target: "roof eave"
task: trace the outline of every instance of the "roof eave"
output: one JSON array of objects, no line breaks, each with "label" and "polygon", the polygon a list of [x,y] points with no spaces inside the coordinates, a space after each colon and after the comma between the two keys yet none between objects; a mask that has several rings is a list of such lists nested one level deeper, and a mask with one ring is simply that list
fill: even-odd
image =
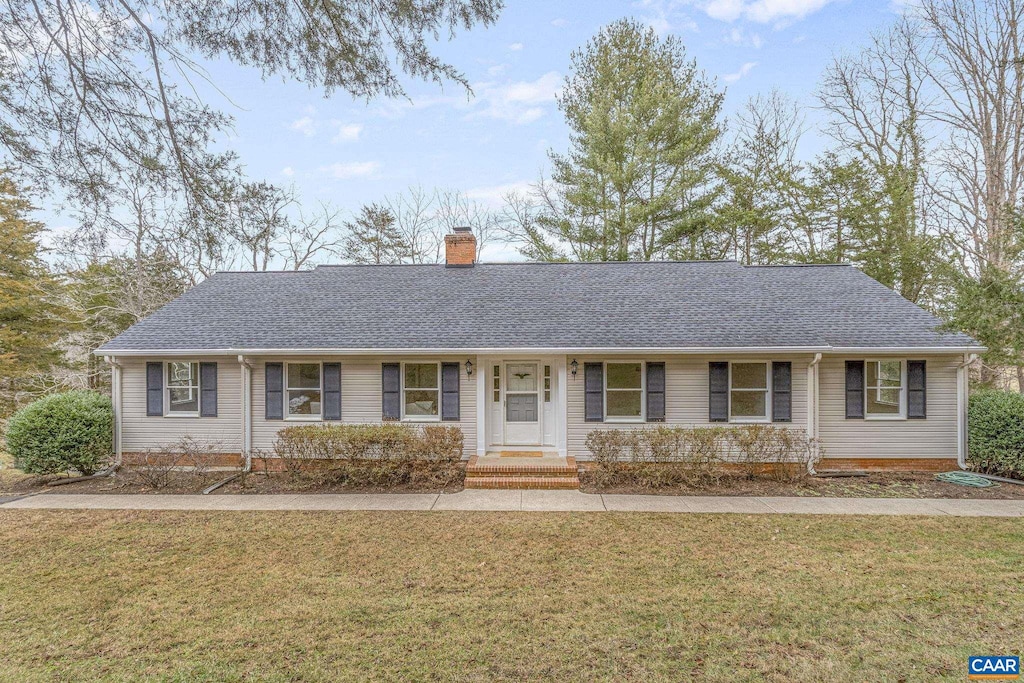
[{"label": "roof eave", "polygon": [[247,355],[261,356],[280,355],[303,356],[326,355],[352,356],[359,355],[429,355],[462,354],[484,355],[516,353],[529,353],[541,355],[570,354],[604,354],[623,355],[645,353],[691,355],[707,354],[798,353],[913,354],[948,354],[985,352],[986,347],[974,345],[961,346],[917,346],[890,347],[877,346],[855,347],[811,346],[681,347],[510,347],[356,348],[238,348],[204,349],[98,349],[93,354],[106,357]]}]

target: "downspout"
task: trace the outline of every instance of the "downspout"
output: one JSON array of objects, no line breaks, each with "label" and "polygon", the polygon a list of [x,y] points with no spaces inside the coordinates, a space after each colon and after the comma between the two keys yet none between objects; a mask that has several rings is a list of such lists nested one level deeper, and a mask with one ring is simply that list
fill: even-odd
[{"label": "downspout", "polygon": [[98,478],[108,477],[115,473],[120,467],[122,463],[122,365],[114,356],[104,356],[104,361],[111,366],[111,399],[114,416],[113,431],[112,437],[114,449],[114,462],[108,467],[101,471],[91,475],[56,480],[47,484],[49,486],[58,486]]},{"label": "downspout", "polygon": [[969,366],[977,360],[978,354],[965,354],[963,363],[957,365],[957,462],[960,469],[964,470],[968,469],[967,464],[967,414],[969,395]]},{"label": "downspout", "polygon": [[[967,470],[967,423],[969,396],[969,366],[977,360],[978,354],[965,354],[965,361],[957,366],[957,399],[958,419],[957,424],[958,440],[957,461],[961,470]],[[1024,485],[1024,481],[1017,479],[976,472],[974,474],[993,481],[1017,485]]]},{"label": "downspout", "polygon": [[251,409],[252,363],[244,356],[239,354],[238,359],[241,368],[242,380],[242,447],[244,462],[242,473],[246,474],[251,471],[252,463],[252,420]]},{"label": "downspout", "polygon": [[252,467],[251,440],[251,391],[252,363],[243,355],[237,356],[241,372],[241,449],[244,460],[242,470],[204,489],[202,493],[206,495],[250,472]]},{"label": "downspout", "polygon": [[814,458],[810,459],[807,466],[808,474],[812,476],[817,474],[814,466],[819,454],[817,441],[819,432],[818,423],[818,400],[819,396],[818,366],[822,358],[822,353],[817,352],[808,367],[808,421],[809,425],[808,436],[813,441]]}]

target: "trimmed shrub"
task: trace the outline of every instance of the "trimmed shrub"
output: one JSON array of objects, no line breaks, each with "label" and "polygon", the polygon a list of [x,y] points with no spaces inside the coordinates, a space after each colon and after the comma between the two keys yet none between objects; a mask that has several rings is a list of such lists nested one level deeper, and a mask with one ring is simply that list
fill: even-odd
[{"label": "trimmed shrub", "polygon": [[968,418],[968,448],[970,464],[983,473],[1019,478],[1024,477],[1024,395],[1010,391],[983,390],[970,396]]},{"label": "trimmed shrub", "polygon": [[7,423],[6,436],[7,451],[14,457],[16,466],[30,474],[54,474],[75,470],[86,476],[95,473],[111,458],[113,447],[113,410],[110,399],[95,392],[82,390],[51,395],[35,401],[14,414]]},{"label": "trimmed shrub", "polygon": [[279,458],[286,472],[294,478],[314,479],[324,483],[336,483],[352,486],[399,486],[403,485],[443,487],[461,480],[464,474],[461,464],[464,436],[459,427],[434,425],[419,427],[403,424],[386,423],[378,425],[303,425],[280,429],[269,457]]},{"label": "trimmed shrub", "polygon": [[681,485],[696,486],[718,484],[729,467],[738,468],[748,477],[766,476],[782,480],[794,480],[807,475],[807,465],[817,457],[815,444],[803,431],[767,425],[747,425],[736,427],[698,427],[692,428],[663,426],[639,429],[594,430],[588,434],[586,443],[596,466],[591,473],[592,480],[599,486],[621,483],[650,488],[661,488]]},{"label": "trimmed shrub", "polygon": [[149,449],[141,455],[141,460],[132,466],[123,468],[118,474],[126,480],[154,490],[164,489],[178,481],[184,481],[193,486],[206,483],[209,478],[207,458],[209,453],[221,450],[220,443],[201,442],[187,435],[173,443],[154,449]]}]

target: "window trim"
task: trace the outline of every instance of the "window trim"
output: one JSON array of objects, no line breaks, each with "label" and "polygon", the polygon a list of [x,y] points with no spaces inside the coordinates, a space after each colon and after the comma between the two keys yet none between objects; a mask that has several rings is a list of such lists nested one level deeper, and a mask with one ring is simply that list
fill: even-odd
[{"label": "window trim", "polygon": [[[907,420],[908,398],[907,394],[908,386],[908,364],[905,359],[897,358],[864,359],[864,420],[881,421],[902,421]],[[881,390],[879,386],[870,387],[867,382],[868,375],[867,370],[868,365],[874,363],[878,364],[886,362],[900,362],[900,377],[899,412],[895,414],[871,414],[868,409],[868,400],[869,392]]]},{"label": "window trim", "polygon": [[[772,361],[759,359],[744,359],[746,360],[728,361],[728,387],[727,391],[728,399],[727,411],[728,423],[735,424],[771,424],[773,419],[772,410],[773,383],[772,378]],[[760,389],[734,389],[732,384],[733,378],[733,364],[765,364],[766,389],[764,390],[765,396],[765,416],[750,417],[748,416],[732,417],[732,396],[734,391],[749,392],[760,392]]]},{"label": "window trim", "polygon": [[[603,361],[603,403],[604,423],[642,424],[646,422],[646,361],[638,359],[623,358],[612,361]],[[639,389],[609,389],[608,384],[609,373],[608,364],[640,364],[641,385]],[[616,416],[608,414],[608,391],[631,392],[639,391],[641,395],[640,415],[635,417],[627,416]]]},{"label": "window trim", "polygon": [[[176,361],[163,361],[163,385],[164,417],[181,418],[196,418],[201,416],[201,409],[202,395],[200,373],[200,365],[199,361],[180,360]],[[192,388],[195,387],[197,409],[194,411],[171,411],[170,390],[173,388]],[[169,374],[170,366],[179,363],[183,363],[195,368],[194,385],[171,387]]]},{"label": "window trim", "polygon": [[[323,421],[323,362],[299,361],[285,361],[283,369],[282,385],[283,419],[287,421],[308,422],[314,422]],[[290,365],[317,365],[319,368],[319,379],[318,390],[321,394],[320,409],[319,414],[315,415],[290,414],[289,407],[289,393],[290,389],[288,381],[289,369]],[[298,387],[291,390],[312,389],[307,387]]]},{"label": "window trim", "polygon": [[[442,361],[402,361],[400,367],[400,384],[401,422],[420,423],[426,423],[441,422],[442,403]],[[405,380],[406,374],[405,369],[407,365],[430,365],[431,363],[437,366],[437,385],[436,389],[438,410],[436,415],[415,416],[410,416],[406,415],[406,389]],[[423,389],[415,388],[412,390],[423,391],[431,391],[431,389]]]}]

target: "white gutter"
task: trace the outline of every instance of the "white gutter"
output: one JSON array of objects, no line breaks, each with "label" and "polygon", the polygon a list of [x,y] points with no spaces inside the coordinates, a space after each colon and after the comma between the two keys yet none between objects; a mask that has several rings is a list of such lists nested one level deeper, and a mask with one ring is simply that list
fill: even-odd
[{"label": "white gutter", "polygon": [[[815,346],[747,347],[510,347],[480,348],[476,347],[370,348],[321,348],[303,349],[285,348],[167,349],[117,350],[120,356],[184,356],[207,355],[234,355],[239,354],[264,356],[277,355],[304,356],[333,355],[454,355],[467,354],[476,355],[528,353],[542,355],[575,354],[631,355],[640,353],[653,354],[744,354],[785,353],[904,354],[938,354],[971,353],[984,351],[986,347],[845,347]],[[96,351],[96,355],[102,355],[103,351]]]},{"label": "white gutter", "polygon": [[969,366],[977,360],[978,355],[964,353],[964,362],[957,366],[957,458],[958,466],[963,470],[967,470],[967,427],[969,395]]},{"label": "white gutter", "polygon": [[251,453],[252,445],[252,436],[251,393],[253,364],[243,355],[237,355],[242,375],[242,449],[244,460],[243,474],[251,471],[252,461]]},{"label": "white gutter", "polygon": [[808,366],[808,438],[812,439],[814,444],[814,458],[808,462],[808,475],[816,475],[814,464],[819,454],[818,437],[819,429],[818,408],[819,386],[819,364],[822,358],[822,353],[815,353],[814,358]]},{"label": "white gutter", "polygon": [[105,356],[104,361],[111,365],[111,396],[114,415],[114,431],[113,436],[115,460],[112,470],[120,467],[122,460],[122,418],[123,414],[122,405],[122,369],[122,365],[114,356]]}]

